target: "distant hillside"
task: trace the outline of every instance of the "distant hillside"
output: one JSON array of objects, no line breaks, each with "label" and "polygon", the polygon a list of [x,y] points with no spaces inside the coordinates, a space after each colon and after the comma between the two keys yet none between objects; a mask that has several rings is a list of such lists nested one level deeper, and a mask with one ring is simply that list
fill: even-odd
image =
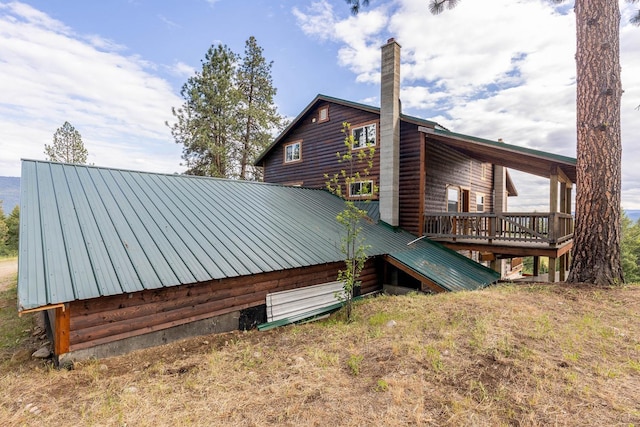
[{"label": "distant hillside", "polygon": [[626,215],[633,221],[635,222],[639,220],[640,218],[640,210],[625,210]]},{"label": "distant hillside", "polygon": [[0,177],[0,200],[3,201],[2,205],[5,215],[7,215],[12,211],[15,206],[19,205],[20,197],[20,177]]}]

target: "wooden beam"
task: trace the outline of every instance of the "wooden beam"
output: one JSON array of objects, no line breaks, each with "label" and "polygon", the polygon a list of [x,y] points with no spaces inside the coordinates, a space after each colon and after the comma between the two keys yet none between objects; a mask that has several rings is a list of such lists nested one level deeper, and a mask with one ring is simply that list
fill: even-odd
[{"label": "wooden beam", "polygon": [[558,212],[558,175],[552,172],[550,179],[550,194],[549,205],[550,209],[549,212],[552,213]]},{"label": "wooden beam", "polygon": [[555,171],[558,176],[559,181],[567,184],[571,186],[573,183],[562,170],[560,167],[556,167],[556,171]]},{"label": "wooden beam", "polygon": [[65,310],[65,305],[64,303],[61,303],[57,304],[53,304],[39,307],[30,309],[18,310],[18,314],[20,318],[23,314],[25,314],[42,311],[46,311],[52,309],[62,308],[62,310]]},{"label": "wooden beam", "polygon": [[431,290],[438,293],[447,291],[448,290],[438,285],[422,275],[409,268],[405,265],[401,263],[393,258],[387,255],[384,256],[385,261],[401,270],[412,277],[420,281],[422,285],[427,287]]},{"label": "wooden beam", "polygon": [[572,186],[570,185],[566,187],[565,193],[566,193],[565,197],[565,201],[566,201],[564,209],[566,209],[562,212],[571,214],[572,191]]},{"label": "wooden beam", "polygon": [[548,272],[549,282],[553,283],[556,282],[556,258],[549,257],[548,260],[549,260],[548,265]]},{"label": "wooden beam", "polygon": [[480,242],[476,243],[467,241],[463,242],[459,241],[455,242],[440,240],[435,240],[439,243],[450,249],[457,251],[464,250],[468,250],[484,252],[492,252],[497,255],[507,255],[515,257],[538,256],[548,257],[551,256],[557,258],[571,250],[573,246],[573,242],[571,240],[554,247],[538,245],[539,246],[528,246],[524,245],[516,246],[501,245],[495,242],[493,244]]},{"label": "wooden beam", "polygon": [[57,307],[55,310],[54,335],[54,352],[56,356],[69,352],[70,334],[70,312],[69,307]]}]

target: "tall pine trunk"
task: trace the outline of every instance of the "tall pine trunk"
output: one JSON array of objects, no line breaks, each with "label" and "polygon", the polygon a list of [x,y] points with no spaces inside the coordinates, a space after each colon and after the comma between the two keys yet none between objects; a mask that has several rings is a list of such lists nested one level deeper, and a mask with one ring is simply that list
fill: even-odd
[{"label": "tall pine trunk", "polygon": [[609,285],[623,282],[620,247],[621,165],[620,105],[622,92],[620,79],[619,40],[620,13],[618,0],[575,0],[577,35],[577,172],[576,221],[574,239],[574,251],[568,282],[585,282],[600,285]]}]

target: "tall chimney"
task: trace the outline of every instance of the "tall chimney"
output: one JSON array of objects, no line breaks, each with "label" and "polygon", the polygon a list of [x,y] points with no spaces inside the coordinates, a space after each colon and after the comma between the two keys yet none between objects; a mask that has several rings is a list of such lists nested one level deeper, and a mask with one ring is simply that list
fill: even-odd
[{"label": "tall chimney", "polygon": [[380,219],[393,227],[399,226],[399,154],[400,132],[400,102],[399,98],[400,82],[400,46],[392,37],[381,49],[381,88],[380,129],[380,181],[379,185],[380,197]]}]

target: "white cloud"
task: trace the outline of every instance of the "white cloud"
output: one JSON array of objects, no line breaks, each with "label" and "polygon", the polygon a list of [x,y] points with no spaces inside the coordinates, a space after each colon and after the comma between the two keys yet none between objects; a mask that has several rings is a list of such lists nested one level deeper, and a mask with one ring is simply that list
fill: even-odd
[{"label": "white cloud", "polygon": [[[401,96],[405,113],[433,119],[454,131],[491,139],[503,138],[506,142],[568,156],[575,156],[575,17],[570,2],[556,7],[548,1],[493,0],[490,5],[481,1],[464,1],[456,8],[435,17],[428,12],[426,0],[399,0],[388,3],[373,2],[356,17],[348,15],[346,5],[340,5],[344,9],[338,16],[327,0],[320,0],[304,11],[294,10],[299,25],[307,35],[337,44],[338,64],[353,72],[357,83],[379,83],[379,48],[387,38],[394,37],[402,47]],[[640,46],[637,42],[639,29],[627,23],[635,8],[624,1],[620,0],[623,18],[621,29],[621,47],[624,94],[622,107],[623,139],[623,205],[629,209],[640,209],[640,202],[635,185],[640,182],[640,170],[635,166],[640,160],[640,111],[634,110],[640,101]],[[539,180],[525,174],[513,173],[520,197],[510,199],[511,206],[518,209],[545,210],[548,190]]]},{"label": "white cloud", "polygon": [[170,69],[170,72],[174,75],[181,77],[185,77],[187,78],[195,75],[196,70],[192,66],[180,61],[176,61]]},{"label": "white cloud", "polygon": [[88,160],[98,165],[141,169],[166,172],[179,171],[180,151],[163,122],[171,119],[171,107],[182,103],[166,81],[152,74],[153,65],[135,56],[124,56],[124,47],[97,36],[77,35],[63,24],[23,3],[0,4],[0,145],[0,175],[19,175],[19,158],[44,158],[43,149],[45,143],[50,143],[53,133],[65,121],[72,123],[80,132],[90,155]]}]

